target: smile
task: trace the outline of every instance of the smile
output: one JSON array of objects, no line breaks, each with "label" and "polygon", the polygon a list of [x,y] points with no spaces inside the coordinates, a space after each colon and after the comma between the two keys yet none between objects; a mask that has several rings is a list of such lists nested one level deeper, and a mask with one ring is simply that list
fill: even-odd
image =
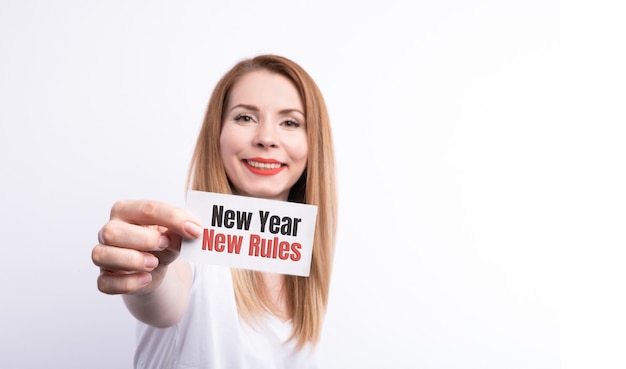
[{"label": "smile", "polygon": [[285,168],[285,165],[279,162],[272,160],[266,160],[260,161],[257,159],[251,160],[253,159],[247,159],[243,161],[243,162],[249,170],[253,173],[263,175],[273,175],[278,173]]},{"label": "smile", "polygon": [[247,164],[255,168],[264,170],[275,169],[279,168],[283,165],[280,163],[264,163],[248,160],[246,160]]}]

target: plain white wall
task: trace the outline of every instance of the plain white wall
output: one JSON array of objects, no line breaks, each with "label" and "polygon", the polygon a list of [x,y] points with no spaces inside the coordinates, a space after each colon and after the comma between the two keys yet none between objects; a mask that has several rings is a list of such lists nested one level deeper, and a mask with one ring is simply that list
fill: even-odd
[{"label": "plain white wall", "polygon": [[283,54],[302,64],[318,82],[330,110],[336,142],[340,199],[340,229],[330,304],[319,359],[322,368],[558,368],[560,361],[559,167],[560,5],[558,1],[386,1],[382,2],[294,1],[4,1],[0,2],[0,123],[1,219],[4,266],[0,269],[1,312],[0,361],[3,367],[131,368],[134,345],[134,322],[119,298],[100,294],[96,288],[97,269],[90,261],[90,251],[114,201],[121,198],[153,198],[183,206],[185,178],[189,160],[210,92],[219,77],[239,59],[267,52]]}]

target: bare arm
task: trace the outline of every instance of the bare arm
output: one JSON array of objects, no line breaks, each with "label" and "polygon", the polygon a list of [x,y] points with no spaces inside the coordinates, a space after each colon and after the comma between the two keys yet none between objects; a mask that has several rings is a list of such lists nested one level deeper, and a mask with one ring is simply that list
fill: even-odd
[{"label": "bare arm", "polygon": [[110,220],[99,232],[99,244],[93,248],[92,257],[94,264],[100,267],[100,274],[98,278],[98,288],[103,292],[109,294],[123,294],[125,302],[130,312],[138,319],[148,324],[158,327],[166,327],[176,323],[187,309],[191,282],[191,270],[188,264],[178,259],[182,237],[195,238],[201,234],[201,228],[197,220],[184,210],[157,201],[119,201],[112,207]]},{"label": "bare arm", "polygon": [[[149,293],[141,294],[129,294],[123,295],[124,302],[131,313],[139,320],[145,323],[161,328],[169,327],[177,322],[185,312],[188,306],[192,278],[191,269],[188,263],[180,260],[177,260],[168,266],[164,267],[162,280],[159,286]],[[153,274],[162,271],[154,271]]]}]

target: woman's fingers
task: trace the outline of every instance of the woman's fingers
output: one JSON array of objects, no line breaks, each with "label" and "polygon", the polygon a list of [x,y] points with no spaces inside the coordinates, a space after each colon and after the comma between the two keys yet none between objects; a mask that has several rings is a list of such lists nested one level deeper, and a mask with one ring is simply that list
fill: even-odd
[{"label": "woman's fingers", "polygon": [[198,220],[190,214],[184,210],[159,201],[143,200],[123,200],[115,203],[111,211],[111,220],[117,220],[138,225],[156,225],[164,227],[171,231],[184,237],[193,238],[200,236],[202,229]]},{"label": "woman's fingers", "polygon": [[169,264],[173,262],[179,255],[182,238],[195,238],[201,235],[202,229],[198,220],[186,211],[161,202],[140,200],[130,200],[116,202],[111,210],[110,221],[106,223],[98,233],[99,244],[92,248],[92,262],[102,270],[98,278],[98,290],[108,294],[126,294],[149,290],[160,283]]},{"label": "woman's fingers", "polygon": [[105,224],[98,234],[98,239],[100,244],[134,249],[144,251],[155,251],[162,250],[168,247],[171,242],[170,237],[162,233],[159,229],[152,227],[148,227],[131,224],[118,220],[112,220]]},{"label": "woman's fingers", "polygon": [[92,262],[103,270],[126,272],[150,272],[159,265],[159,259],[153,254],[132,249],[124,248],[113,246],[98,244],[92,250]]},{"label": "woman's fingers", "polygon": [[113,272],[105,270],[102,270],[97,280],[98,289],[102,292],[108,294],[127,294],[136,292],[150,283],[152,279],[151,274],[146,272],[130,273]]}]

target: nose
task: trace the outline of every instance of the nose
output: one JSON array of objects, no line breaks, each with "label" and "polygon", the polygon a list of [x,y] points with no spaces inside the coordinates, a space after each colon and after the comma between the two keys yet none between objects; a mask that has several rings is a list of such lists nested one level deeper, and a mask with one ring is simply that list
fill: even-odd
[{"label": "nose", "polygon": [[253,142],[255,146],[266,148],[277,147],[279,141],[277,135],[277,130],[275,126],[265,122],[263,122],[259,124],[258,123]]}]

